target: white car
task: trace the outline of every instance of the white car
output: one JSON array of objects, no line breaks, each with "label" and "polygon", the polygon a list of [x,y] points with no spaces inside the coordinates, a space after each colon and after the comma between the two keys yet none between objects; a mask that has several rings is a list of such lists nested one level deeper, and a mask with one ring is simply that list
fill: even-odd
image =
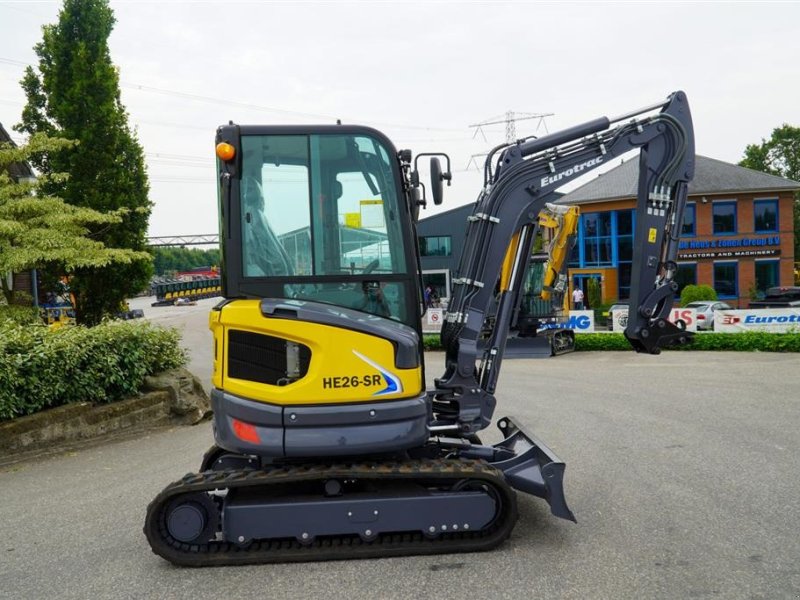
[{"label": "white car", "polygon": [[714,317],[714,313],[719,310],[732,310],[733,307],[724,302],[716,301],[697,301],[687,304],[685,308],[695,309],[696,313],[697,327],[698,330],[713,330]]}]

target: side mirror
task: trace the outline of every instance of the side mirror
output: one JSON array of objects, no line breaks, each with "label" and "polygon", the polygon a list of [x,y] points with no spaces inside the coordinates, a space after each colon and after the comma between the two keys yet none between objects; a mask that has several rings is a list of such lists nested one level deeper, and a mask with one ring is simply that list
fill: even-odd
[{"label": "side mirror", "polygon": [[[448,155],[443,153],[419,153],[414,160],[414,168],[410,175],[410,183],[417,194],[420,187],[422,188],[423,192],[421,199],[417,198],[418,204],[426,208],[427,201],[426,188],[419,180],[419,172],[417,166],[417,161],[424,156],[431,156],[430,164],[431,186],[431,195],[435,205],[441,205],[443,198],[443,187],[442,182],[447,181],[448,186],[451,185],[452,175],[450,171],[450,160]],[[440,161],[436,156],[444,156],[447,162],[447,171],[443,173]]]},{"label": "side mirror", "polygon": [[431,157],[430,162],[431,192],[434,204],[438,206],[442,204],[443,198],[443,182],[444,178],[442,172],[440,161],[437,157]]}]

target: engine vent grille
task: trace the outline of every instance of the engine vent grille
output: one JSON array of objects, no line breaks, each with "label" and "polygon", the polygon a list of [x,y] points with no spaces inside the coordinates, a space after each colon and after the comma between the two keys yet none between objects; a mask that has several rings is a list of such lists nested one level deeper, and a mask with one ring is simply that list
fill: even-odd
[{"label": "engine vent grille", "polygon": [[[303,377],[307,374],[311,356],[310,348],[301,344],[295,344],[284,339],[266,335],[230,329],[228,337],[228,377],[275,385],[284,385]],[[294,346],[297,350],[296,357],[290,357],[287,364],[287,355],[294,350],[288,346]],[[291,376],[286,370],[295,364]]]}]

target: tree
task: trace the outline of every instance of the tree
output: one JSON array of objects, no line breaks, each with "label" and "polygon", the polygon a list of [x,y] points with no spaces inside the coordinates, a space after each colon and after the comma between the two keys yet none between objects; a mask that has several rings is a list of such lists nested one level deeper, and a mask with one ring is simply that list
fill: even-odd
[{"label": "tree", "polygon": [[[797,181],[800,181],[800,127],[794,127],[784,123],[782,126],[774,129],[769,140],[762,139],[761,144],[751,144],[746,147],[743,160],[738,165]],[[795,246],[794,250],[795,260],[800,259],[800,192],[796,192],[795,197],[793,214],[794,218]]]},{"label": "tree", "polygon": [[[33,48],[39,58],[38,70],[28,66],[21,84],[28,99],[17,131],[33,134],[38,132],[79,141],[76,147],[45,150],[33,156],[32,163],[45,175],[60,172],[70,173],[69,179],[47,178],[42,186],[43,192],[56,195],[71,205],[106,212],[126,209],[119,222],[89,225],[92,238],[108,247],[144,251],[151,204],[148,199],[149,186],[141,147],[128,124],[128,116],[121,102],[118,73],[111,60],[107,41],[116,21],[107,0],[65,0],[57,24],[43,26],[43,40]],[[79,320],[90,324],[98,322],[104,314],[116,312],[123,301],[146,287],[152,274],[152,259],[141,253],[128,263],[78,268],[70,285],[77,301],[76,312]]]},{"label": "tree", "polygon": [[219,249],[204,250],[194,248],[190,249],[182,247],[158,247],[149,249],[154,258],[155,271],[157,275],[162,276],[175,271],[187,271],[196,268],[205,266],[210,267],[220,265],[220,253]]},{"label": "tree", "polygon": [[718,298],[716,291],[710,285],[698,285],[690,284],[685,286],[681,292],[680,299],[681,307],[684,307],[693,302],[700,301],[716,301]]},{"label": "tree", "polygon": [[[87,236],[90,227],[121,223],[123,211],[103,213],[88,208],[69,205],[59,198],[38,193],[39,188],[55,186],[67,180],[66,174],[49,174],[33,182],[27,181],[15,182],[8,173],[8,166],[28,161],[33,154],[59,151],[75,145],[71,141],[48,137],[44,134],[34,134],[27,144],[17,147],[9,143],[0,144],[0,274],[24,271],[49,265],[65,275],[79,268],[126,264],[142,258],[141,253],[128,250],[106,248],[102,243]],[[12,304],[14,294],[3,275],[0,286],[7,303]]]}]

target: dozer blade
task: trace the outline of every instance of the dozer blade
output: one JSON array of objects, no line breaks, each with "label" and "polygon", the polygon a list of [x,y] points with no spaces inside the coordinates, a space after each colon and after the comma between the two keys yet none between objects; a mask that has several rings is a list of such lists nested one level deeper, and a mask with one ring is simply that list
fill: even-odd
[{"label": "dozer blade", "polygon": [[563,487],[563,479],[565,464],[538,438],[525,430],[511,417],[504,417],[498,420],[498,426],[506,439],[493,446],[498,457],[504,457],[498,461],[491,461],[492,466],[501,470],[509,484],[517,490],[545,499],[550,506],[552,514],[561,518],[578,522],[567,505]]}]

